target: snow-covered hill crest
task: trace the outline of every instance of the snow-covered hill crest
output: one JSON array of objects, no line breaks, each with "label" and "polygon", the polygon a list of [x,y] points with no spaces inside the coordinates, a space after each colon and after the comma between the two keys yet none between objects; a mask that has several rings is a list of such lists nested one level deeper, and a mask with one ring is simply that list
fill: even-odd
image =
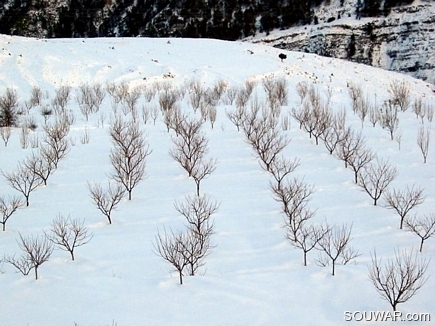
[{"label": "snow-covered hill crest", "polygon": [[319,16],[319,24],[292,28],[284,31],[273,32],[268,36],[257,36],[251,40],[255,43],[264,43],[283,49],[319,54],[325,56],[345,59],[407,74],[426,81],[435,85],[435,2],[416,1],[413,5],[396,8],[392,8],[390,15],[386,17],[358,18],[354,5],[346,7],[334,6],[327,7],[317,12]]}]

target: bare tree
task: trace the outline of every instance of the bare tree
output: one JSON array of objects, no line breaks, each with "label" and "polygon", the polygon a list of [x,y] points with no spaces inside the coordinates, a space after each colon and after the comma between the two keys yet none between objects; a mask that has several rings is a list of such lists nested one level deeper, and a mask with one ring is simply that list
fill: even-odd
[{"label": "bare tree", "polygon": [[10,126],[6,126],[4,127],[0,127],[0,135],[4,142],[5,147],[7,147],[8,142],[11,135],[11,128]]},{"label": "bare tree", "polygon": [[394,137],[396,142],[398,143],[399,150],[401,150],[401,144],[403,133],[403,132],[400,128],[396,133]]},{"label": "bare tree", "polygon": [[374,106],[370,106],[369,111],[369,120],[372,124],[373,127],[375,127],[377,123],[380,119],[381,113],[378,107]]},{"label": "bare tree", "polygon": [[142,120],[144,124],[148,124],[147,123],[150,117],[150,111],[151,113],[150,106],[148,105],[142,105],[141,109],[142,111]]},{"label": "bare tree", "polygon": [[375,156],[373,152],[369,149],[365,147],[361,146],[357,150],[353,152],[353,154],[349,156],[347,162],[350,167],[354,172],[354,180],[355,184],[358,184],[358,176],[361,170],[371,162]]},{"label": "bare tree", "polygon": [[9,200],[4,197],[0,197],[0,210],[1,218],[0,222],[3,226],[3,231],[7,230],[6,229],[6,224],[8,220],[17,210],[19,208],[24,204],[19,197],[9,197]]},{"label": "bare tree", "polygon": [[420,237],[421,240],[420,243],[419,251],[422,252],[423,246],[424,241],[432,237],[435,233],[435,214],[429,214],[431,215],[426,215],[422,217],[417,217],[416,215],[412,218],[405,218],[405,225],[408,230],[411,231]]},{"label": "bare tree", "polygon": [[252,90],[251,89],[251,93],[248,88],[244,87],[240,87],[242,88],[239,88],[235,101],[236,107],[239,108],[246,107],[246,106],[250,99]]},{"label": "bare tree", "polygon": [[[27,261],[27,268],[29,268],[29,272],[33,268],[35,272],[35,279],[38,280],[38,270],[41,265],[49,260],[53,250],[53,245],[49,239],[44,235],[31,236],[24,237],[19,233],[20,240],[18,244],[20,248],[23,252],[23,257],[19,260],[21,266],[25,266],[26,264],[24,261]],[[17,267],[14,263],[13,265]]]},{"label": "bare tree", "polygon": [[295,233],[291,232],[286,234],[286,238],[290,241],[291,244],[297,248],[300,248],[303,252],[303,256],[304,266],[307,266],[307,255],[311,250],[315,249],[324,236],[328,234],[329,230],[328,226],[318,225],[307,225],[306,223],[302,223],[298,228]]},{"label": "bare tree", "polygon": [[278,185],[272,185],[271,188],[274,199],[281,204],[282,210],[285,216],[284,219],[284,223],[286,230],[286,238],[293,243],[299,243],[299,234],[304,224],[314,216],[315,212],[308,208],[309,197],[310,197],[313,191],[313,187],[305,184],[303,180],[294,178],[283,183],[278,187]]},{"label": "bare tree", "polygon": [[360,102],[363,97],[363,91],[361,85],[351,82],[347,84],[348,90],[348,94],[351,100],[351,102],[352,108],[354,113],[358,113],[359,105]]},{"label": "bare tree", "polygon": [[163,120],[167,127],[167,131],[170,132],[171,129],[175,131],[176,135],[179,136],[180,128],[182,128],[181,124],[182,124],[187,117],[184,113],[183,114],[180,107],[178,104],[173,106],[170,110],[164,112],[163,115]]},{"label": "bare tree", "polygon": [[84,220],[75,219],[71,219],[69,215],[67,218],[59,214],[51,223],[51,233],[46,233],[47,238],[55,245],[60,249],[69,252],[73,261],[75,260],[74,250],[78,247],[82,246],[86,244],[92,239],[93,235],[89,233],[88,228],[84,226]]},{"label": "bare tree", "polygon": [[273,177],[277,184],[275,189],[279,190],[281,189],[281,185],[285,177],[290,174],[300,165],[300,161],[296,158],[292,160],[284,158],[283,156],[276,156],[271,163],[269,167],[269,171]]},{"label": "bare tree", "polygon": [[214,225],[211,216],[216,213],[219,207],[218,203],[211,200],[209,196],[205,195],[201,197],[197,196],[192,197],[188,195],[185,199],[185,203],[176,202],[175,207],[178,212],[185,217],[188,224],[188,232],[185,239],[186,241],[182,242],[183,254],[187,262],[187,266],[190,276],[194,276],[198,269],[198,268],[204,265],[203,261],[213,247],[210,241],[210,237],[215,233],[213,229]]},{"label": "bare tree", "polygon": [[300,102],[302,103],[306,97],[308,93],[309,86],[307,82],[305,81],[301,82],[298,82],[296,86],[296,91],[300,98]]},{"label": "bare tree", "polygon": [[413,111],[416,115],[416,118],[419,118],[420,115],[423,110],[423,102],[421,97],[420,97],[416,99],[415,98],[413,105]]},{"label": "bare tree", "polygon": [[123,185],[128,193],[129,200],[131,200],[132,191],[143,178],[145,173],[146,159],[151,152],[151,151],[142,131],[140,129],[138,124],[128,121],[124,121],[118,117],[109,128],[109,133],[112,139],[114,146],[110,155],[110,159],[115,172],[112,176],[114,180]]},{"label": "bare tree", "polygon": [[137,111],[136,104],[142,93],[141,89],[137,87],[128,92],[125,98],[124,109],[124,114],[131,113],[134,117]]},{"label": "bare tree", "polygon": [[20,145],[22,149],[26,149],[28,147],[29,143],[29,128],[25,127],[27,126],[22,126],[20,130]]},{"label": "bare tree", "polygon": [[217,111],[215,106],[209,106],[208,109],[207,115],[209,119],[212,128],[212,130],[216,121],[217,115]]},{"label": "bare tree", "polygon": [[402,112],[406,111],[408,108],[410,104],[410,87],[408,83],[407,83],[403,80],[400,82],[396,80],[392,82],[391,83],[388,91],[390,92],[391,96],[391,101],[400,108]]},{"label": "bare tree", "polygon": [[26,206],[29,206],[29,198],[31,193],[39,186],[43,183],[42,179],[37,175],[21,164],[19,164],[17,169],[15,172],[7,173],[2,171],[2,173],[9,185],[16,190],[22,193],[25,198],[26,202]]},{"label": "bare tree", "polygon": [[303,250],[304,267],[307,265],[307,255],[311,250],[315,248],[317,244],[327,232],[328,227],[307,225],[307,222],[315,215],[315,211],[311,210],[308,206],[309,197],[312,193],[312,188],[304,183],[303,180],[295,179],[272,186],[272,190],[275,200],[281,203],[284,216],[284,225],[286,233],[284,237],[295,247]]},{"label": "bare tree", "polygon": [[321,136],[325,146],[331,155],[332,155],[341,142],[345,140],[351,130],[350,128],[345,128],[346,113],[343,109],[343,111],[331,114],[330,124],[323,132]]},{"label": "bare tree", "polygon": [[40,87],[38,86],[33,86],[32,85],[30,102],[32,106],[36,106],[41,105],[42,100],[43,96],[43,93]]},{"label": "bare tree", "polygon": [[155,105],[154,104],[151,108],[150,114],[153,121],[154,126],[155,125],[157,117],[158,117],[158,111],[159,111],[157,106]]},{"label": "bare tree", "polygon": [[365,119],[370,109],[369,99],[367,98],[361,98],[358,102],[358,104],[357,113],[360,118],[361,122],[362,129],[363,128]]},{"label": "bare tree", "polygon": [[68,123],[65,119],[61,119],[52,124],[47,124],[44,126],[45,136],[43,140],[43,145],[41,148],[41,153],[45,160],[56,167],[57,169],[59,161],[65,157],[68,153],[70,148],[69,142],[67,138],[70,128]]},{"label": "bare tree", "polygon": [[237,95],[238,89],[234,87],[227,87],[225,93],[225,95],[224,100],[226,104],[231,105],[232,105]]},{"label": "bare tree", "polygon": [[[98,112],[106,93],[104,88],[100,83],[96,83],[92,85],[86,84],[79,86],[78,91],[76,98],[82,113],[85,117],[87,122],[90,114]],[[128,92],[126,96],[129,94]]]},{"label": "bare tree", "polygon": [[11,256],[5,256],[3,260],[8,263],[9,263],[15,267],[20,273],[25,276],[29,274],[33,267],[27,256],[22,254],[18,257],[20,258],[16,258],[15,255]]},{"label": "bare tree", "polygon": [[386,191],[385,195],[385,199],[386,207],[390,209],[394,209],[400,217],[400,229],[402,229],[404,221],[406,217],[410,210],[424,202],[425,198],[423,195],[423,189],[419,187],[412,186],[411,188],[407,187],[406,190],[401,191],[395,189],[392,191]]},{"label": "bare tree", "polygon": [[371,163],[364,167],[359,176],[359,184],[369,195],[374,201],[374,205],[376,206],[378,200],[382,195],[387,188],[389,184],[393,181],[397,174],[397,169],[386,161],[381,161],[377,160],[375,164]]},{"label": "bare tree", "polygon": [[98,83],[95,83],[91,86],[92,88],[94,100],[94,112],[98,112],[101,105],[106,95],[106,90],[104,86],[102,84]]},{"label": "bare tree", "polygon": [[191,104],[194,111],[195,113],[200,107],[200,105],[204,95],[204,91],[199,81],[197,80],[191,82],[191,90],[189,94]]},{"label": "bare tree", "polygon": [[281,134],[279,130],[276,127],[266,128],[267,122],[265,126],[264,132],[254,132],[250,138],[250,141],[257,153],[259,158],[260,158],[262,167],[267,171],[270,172],[270,167],[272,163],[275,159],[284,149],[288,145],[290,141],[286,135]]},{"label": "bare tree", "polygon": [[117,183],[113,186],[109,181],[107,189],[103,189],[100,183],[95,183],[92,185],[88,183],[88,190],[89,188],[91,198],[96,207],[107,217],[110,225],[112,222],[111,215],[113,211],[122,199],[126,191],[123,185]]},{"label": "bare tree", "polygon": [[51,162],[51,161],[46,160],[46,157],[42,154],[37,155],[39,154],[32,153],[31,156],[27,157],[23,164],[30,171],[34,174],[37,175],[43,182],[45,186],[49,177],[53,172],[55,167],[54,166]]},{"label": "bare tree", "polygon": [[427,279],[425,275],[429,262],[425,259],[419,259],[413,251],[409,252],[403,251],[396,251],[394,259],[388,259],[386,264],[382,265],[382,260],[377,258],[376,250],[372,256],[372,262],[369,268],[369,278],[382,299],[386,300],[391,306],[394,312],[397,310],[397,305],[406,302],[416,294],[419,289],[423,287]]},{"label": "bare tree", "polygon": [[46,124],[48,120],[53,114],[53,109],[48,106],[45,105],[41,107],[40,111],[41,115],[44,119],[44,123]]},{"label": "bare tree", "polygon": [[429,123],[430,121],[430,124],[433,120],[435,112],[435,110],[434,106],[427,104],[426,106],[425,104],[425,108],[426,116]]},{"label": "bare tree", "polygon": [[53,107],[54,107],[56,112],[60,112],[65,110],[70,98],[71,88],[70,86],[61,86],[57,89],[56,90],[56,94],[54,99],[52,102]]},{"label": "bare tree", "polygon": [[349,163],[356,154],[357,153],[362,150],[365,142],[365,140],[361,132],[357,133],[349,127],[345,130],[344,130],[342,135],[341,140],[338,144],[336,151],[336,156],[344,162],[347,169]]},{"label": "bare tree", "polygon": [[423,126],[421,126],[419,130],[418,136],[417,139],[417,143],[422,153],[424,161],[426,164],[429,147],[430,137],[430,128],[427,128],[427,129]]},{"label": "bare tree", "polygon": [[78,92],[76,96],[76,99],[82,113],[86,119],[87,122],[89,118],[89,116],[93,111],[94,113],[94,99],[92,91],[92,88],[87,84],[83,85],[79,85]]},{"label": "bare tree", "polygon": [[271,76],[266,76],[268,77],[263,78],[262,83],[263,87],[266,92],[268,99],[269,103],[277,102],[281,106],[287,104],[288,95],[287,88],[287,81],[283,78],[275,79]]},{"label": "bare tree", "polygon": [[0,96],[0,127],[8,127],[16,126],[17,122],[17,116],[18,100],[19,98],[15,89],[7,88],[4,95]]},{"label": "bare tree", "polygon": [[240,131],[240,127],[242,126],[244,117],[246,113],[246,107],[244,106],[240,107],[237,107],[235,111],[234,112],[230,111],[225,111],[228,118],[237,128],[237,131]]},{"label": "bare tree", "polygon": [[335,275],[335,268],[336,264],[340,263],[344,265],[360,255],[357,251],[356,251],[350,246],[351,234],[352,226],[343,225],[340,227],[336,226],[327,228],[328,231],[325,234],[318,242],[319,249],[322,251],[323,255],[320,256],[318,261],[320,265],[325,266],[329,264],[329,261],[332,265],[332,275]]},{"label": "bare tree", "polygon": [[380,121],[382,128],[386,129],[389,131],[391,140],[395,139],[394,138],[394,133],[397,129],[399,124],[398,114],[398,110],[396,105],[395,104],[395,103],[390,100],[385,102],[382,108],[380,117]]},{"label": "bare tree", "polygon": [[184,273],[183,272],[188,263],[185,253],[184,248],[187,241],[186,238],[187,237],[185,233],[175,233],[171,230],[172,231],[168,234],[165,229],[164,235],[158,234],[155,241],[154,246],[155,253],[159,256],[164,260],[171,264],[179,274],[179,281],[182,286]]},{"label": "bare tree", "polygon": [[195,168],[208,152],[208,140],[200,130],[203,120],[189,119],[186,118],[181,121],[177,128],[178,128],[177,136],[172,138],[174,144],[174,148],[170,150],[169,154],[184,168],[189,175],[190,178],[193,174]]},{"label": "bare tree", "polygon": [[192,174],[191,175],[195,182],[196,186],[196,190],[197,196],[200,196],[200,185],[203,179],[204,179],[210,175],[216,168],[216,159],[210,159],[206,161],[206,160],[202,158],[198,161],[196,163],[192,170]]}]

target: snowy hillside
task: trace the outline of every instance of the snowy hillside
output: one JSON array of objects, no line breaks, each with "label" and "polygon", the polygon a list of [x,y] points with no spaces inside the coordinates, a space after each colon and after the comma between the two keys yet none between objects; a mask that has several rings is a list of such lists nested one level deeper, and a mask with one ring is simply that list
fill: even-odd
[{"label": "snowy hillside", "polygon": [[345,6],[340,5],[341,1],[336,0],[324,7],[320,6],[315,13],[318,18],[318,24],[307,26],[298,26],[283,30],[275,30],[269,34],[260,34],[248,39],[254,43],[261,43],[288,50],[313,53],[329,57],[344,59],[406,74],[426,81],[435,84],[435,55],[434,51],[435,37],[433,32],[435,23],[435,3],[431,1],[414,1],[411,5],[392,8],[391,13],[387,16],[368,17],[358,12],[358,1],[347,1]]},{"label": "snowy hillside", "polygon": [[[44,184],[30,193],[29,206],[18,209],[7,222],[5,231],[1,233],[0,257],[20,257],[19,237],[49,233],[52,222],[59,214],[83,220],[93,239],[74,251],[76,258],[72,261],[68,252],[55,249],[48,261],[39,267],[36,281],[33,270],[25,277],[7,262],[2,262],[0,280],[2,285],[0,325],[16,326],[103,325],[345,325],[345,311],[391,311],[390,305],[380,298],[369,278],[368,272],[374,250],[384,263],[398,250],[414,251],[422,259],[430,259],[435,254],[435,236],[424,242],[423,252],[419,253],[419,237],[412,232],[399,229],[400,218],[394,210],[385,208],[383,196],[376,207],[363,188],[354,183],[354,174],[335,154],[331,156],[320,139],[318,145],[290,114],[303,109],[296,85],[312,85],[321,99],[329,99],[328,111],[346,112],[346,126],[365,137],[367,148],[397,169],[397,175],[388,188],[402,191],[413,186],[424,189],[425,201],[408,214],[421,217],[435,214],[435,123],[430,116],[435,106],[434,86],[400,74],[341,60],[281,50],[264,45],[201,39],[152,39],[140,38],[52,40],[0,36],[0,96],[5,96],[8,88],[17,92],[20,106],[19,126],[12,129],[7,147],[0,141],[0,168],[4,175],[15,171],[19,163],[38,151],[37,143],[44,140],[44,120],[54,125],[56,117],[53,100],[61,86],[71,86],[71,93],[65,111],[71,122],[68,135],[69,151]],[[236,101],[230,104],[230,89],[236,89],[239,95],[251,85],[253,90],[246,107],[249,111],[258,100],[266,113],[269,106],[264,85],[267,80],[286,80],[287,102],[275,107],[280,116],[276,129],[290,141],[279,155],[288,159],[298,159],[300,164],[286,179],[297,178],[314,188],[307,205],[315,214],[310,223],[353,227],[350,244],[360,255],[346,265],[337,265],[333,277],[330,266],[320,267],[317,260],[321,250],[308,251],[308,266],[303,266],[303,253],[287,240],[281,204],[274,199],[271,189],[275,180],[262,166],[256,153],[242,130],[238,131],[225,113],[236,112]],[[181,113],[201,120],[200,110],[193,111],[192,97],[196,86],[209,93],[220,81],[226,89],[214,105],[217,116],[213,128],[209,118],[200,128],[208,141],[207,159],[216,159],[216,169],[201,182],[200,193],[219,203],[218,211],[212,215],[215,233],[211,235],[212,250],[194,277],[185,274],[182,286],[173,267],[156,254],[156,236],[170,230],[181,233],[186,227],[186,221],[173,205],[196,193],[195,182],[169,153],[177,136],[173,130],[168,131],[158,103],[166,92],[176,92]],[[141,90],[133,109],[151,151],[146,159],[145,176],[133,190],[131,201],[125,195],[112,214],[112,224],[94,205],[87,185],[98,181],[105,187],[114,170],[109,156],[113,147],[109,133],[116,114],[131,121],[132,112],[123,101],[116,103],[107,91],[100,107],[86,119],[78,104],[80,86],[97,84],[104,86],[128,85],[130,93]],[[393,141],[379,122],[373,127],[367,115],[363,123],[353,111],[347,89],[353,85],[361,88],[366,102],[379,107],[392,96],[388,91],[392,83],[403,83],[410,88],[410,106],[406,112],[398,112],[399,124]],[[435,320],[435,262],[432,258],[426,272],[427,282],[409,301],[397,306],[404,313],[429,313]],[[432,131],[426,164],[417,143],[417,136],[422,127]],[[22,196],[0,174],[0,197]],[[27,110],[35,85],[42,90],[41,102]],[[418,118],[412,109],[419,98],[428,114]],[[23,149],[23,132],[27,135],[28,147]],[[288,56],[282,62],[278,56],[281,52]],[[53,112],[44,116],[42,112],[51,108]],[[36,125],[33,131],[21,127]],[[153,124],[154,107],[158,116]]]}]

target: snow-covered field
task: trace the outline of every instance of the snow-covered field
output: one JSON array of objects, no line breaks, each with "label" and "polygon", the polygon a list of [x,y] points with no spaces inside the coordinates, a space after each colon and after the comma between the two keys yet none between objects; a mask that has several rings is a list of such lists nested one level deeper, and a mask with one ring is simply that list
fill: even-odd
[{"label": "snow-covered field", "polygon": [[[380,298],[368,278],[368,268],[374,248],[380,258],[390,258],[397,249],[418,250],[419,239],[414,233],[399,229],[399,218],[395,212],[379,205],[375,207],[368,195],[353,183],[353,172],[321,145],[317,145],[292,117],[290,129],[283,132],[292,140],[282,153],[288,158],[299,158],[301,165],[292,173],[315,187],[309,205],[317,213],[312,222],[328,221],[331,225],[352,224],[352,246],[362,254],[353,263],[338,266],[334,277],[330,267],[320,267],[316,262],[318,251],[308,253],[308,267],[302,265],[302,252],[292,247],[284,237],[283,216],[269,188],[270,175],[260,167],[254,151],[224,112],[236,108],[221,101],[217,107],[217,120],[213,129],[208,121],[203,127],[210,149],[208,156],[217,159],[216,169],[201,185],[201,191],[220,203],[219,212],[214,215],[215,233],[211,240],[216,246],[197,275],[184,278],[184,285],[179,285],[177,272],[171,272],[172,267],[154,253],[155,236],[165,228],[183,229],[185,222],[172,204],[195,192],[195,183],[168,153],[172,146],[173,132],[168,133],[160,113],[155,125],[151,120],[141,126],[147,135],[151,153],[147,159],[146,176],[133,191],[133,200],[123,199],[114,213],[111,226],[91,202],[86,182],[100,181],[105,184],[112,169],[109,158],[111,144],[107,129],[113,112],[109,94],[105,98],[99,112],[85,120],[75,99],[77,86],[88,83],[128,83],[131,89],[137,86],[169,83],[175,87],[197,79],[206,89],[221,80],[233,87],[243,86],[247,80],[258,81],[254,91],[260,101],[266,100],[261,81],[265,76],[284,77],[288,82],[289,101],[280,114],[287,114],[301,102],[295,87],[298,82],[315,83],[322,95],[326,95],[327,86],[332,90],[331,109],[347,109],[347,125],[360,129],[362,123],[352,111],[347,91],[348,82],[360,84],[373,102],[381,103],[389,97],[388,88],[391,82],[405,80],[411,88],[411,96],[435,105],[433,86],[412,78],[370,67],[308,54],[286,52],[287,59],[281,62],[278,49],[248,43],[181,39],[105,39],[43,40],[0,36],[0,96],[9,87],[16,90],[22,103],[29,100],[32,86],[39,86],[49,98],[44,97],[43,103],[48,105],[54,96],[56,87],[72,86],[72,95],[68,105],[75,117],[69,136],[74,144],[46,185],[39,187],[30,195],[30,206],[18,210],[7,223],[6,230],[0,234],[0,256],[20,253],[17,241],[19,235],[42,234],[58,214],[83,219],[93,236],[89,243],[76,249],[76,261],[71,261],[67,252],[55,250],[49,261],[39,267],[40,278],[35,280],[32,272],[27,276],[16,273],[11,264],[1,265],[1,302],[0,325],[14,326],[107,325],[127,326],[136,325],[345,325],[344,311],[390,311],[388,303]],[[435,213],[435,124],[424,121],[432,130],[430,147],[426,165],[416,142],[420,121],[410,109],[399,115],[399,128],[403,133],[401,149],[378,124],[374,129],[367,118],[362,129],[368,147],[397,167],[398,175],[389,187],[401,189],[414,185],[423,187],[427,199],[413,211],[421,215]],[[435,261],[431,260],[427,271],[428,281],[415,297],[398,307],[403,313],[430,313],[435,320]],[[19,162],[38,149],[20,147],[20,128],[14,128],[7,148],[0,143],[0,170],[12,172]],[[38,106],[29,111],[39,126],[31,135],[39,134],[42,138],[44,120]],[[420,257],[429,258],[435,254],[435,238],[426,241]],[[19,194],[0,176],[0,197]],[[187,92],[180,102],[183,111],[193,113]],[[149,104],[141,97],[137,105],[158,105],[158,94]],[[88,144],[80,143],[86,129],[91,139]]]}]

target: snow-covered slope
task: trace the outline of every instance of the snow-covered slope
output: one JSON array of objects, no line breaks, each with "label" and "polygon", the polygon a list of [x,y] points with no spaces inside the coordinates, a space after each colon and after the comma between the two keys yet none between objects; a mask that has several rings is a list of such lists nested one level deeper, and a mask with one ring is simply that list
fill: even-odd
[{"label": "snow-covered slope", "polygon": [[[154,254],[153,243],[158,232],[165,229],[182,230],[184,222],[172,204],[195,192],[195,184],[169,155],[174,134],[168,131],[160,114],[154,126],[151,120],[141,126],[148,136],[151,153],[147,160],[146,177],[134,190],[132,201],[124,199],[113,214],[113,225],[95,208],[89,196],[87,182],[100,181],[104,184],[112,170],[109,158],[111,146],[108,128],[114,108],[107,94],[99,111],[86,121],[75,99],[77,86],[88,83],[128,83],[130,87],[168,83],[174,86],[188,85],[190,80],[198,80],[205,89],[222,80],[232,87],[243,86],[246,81],[259,81],[253,91],[261,102],[266,98],[260,81],[267,76],[286,78],[289,100],[280,113],[284,116],[301,103],[294,87],[300,82],[313,83],[322,95],[331,92],[331,109],[347,109],[347,124],[362,132],[370,148],[382,159],[387,159],[398,168],[398,176],[390,187],[403,189],[414,184],[424,188],[427,199],[415,211],[420,215],[433,213],[435,201],[435,160],[433,123],[423,120],[432,130],[428,161],[425,165],[415,139],[421,123],[410,110],[400,114],[400,128],[403,133],[401,149],[378,124],[374,129],[367,120],[361,130],[361,121],[352,112],[346,86],[351,82],[361,86],[372,102],[381,103],[389,97],[388,88],[393,80],[409,83],[413,99],[421,97],[426,104],[434,106],[433,86],[407,76],[355,63],[242,42],[182,39],[108,39],[44,40],[0,36],[0,96],[9,87],[16,90],[22,104],[29,99],[32,86],[39,86],[44,92],[43,105],[49,105],[58,86],[73,86],[72,96],[67,108],[76,116],[69,135],[74,145],[46,185],[36,189],[31,195],[30,206],[19,210],[8,221],[6,231],[0,234],[0,255],[19,255],[18,235],[41,234],[58,214],[83,219],[94,236],[90,242],[76,250],[76,260],[71,262],[67,252],[55,250],[49,261],[40,267],[40,279],[19,274],[8,264],[2,265],[0,278],[2,310],[0,324],[37,326],[86,325],[336,325],[345,324],[344,311],[390,311],[389,305],[381,299],[368,279],[368,266],[373,249],[382,258],[394,257],[394,250],[417,248],[419,242],[415,234],[398,229],[399,219],[394,212],[380,206],[374,207],[370,199],[353,181],[353,173],[321,145],[317,146],[292,118],[289,130],[283,132],[292,140],[282,153],[288,158],[299,158],[301,164],[293,174],[315,187],[309,205],[316,213],[314,222],[328,221],[331,225],[352,224],[353,247],[361,253],[355,263],[337,267],[336,276],[331,275],[330,267],[321,267],[316,264],[317,251],[309,252],[307,266],[303,267],[301,251],[292,247],[284,238],[283,219],[279,204],[273,200],[269,186],[272,179],[260,166],[252,148],[225,115],[225,110],[234,110],[234,106],[218,102],[217,121],[213,129],[208,122],[203,127],[210,149],[209,156],[217,159],[217,168],[201,185],[201,191],[220,203],[219,211],[214,217],[215,233],[211,239],[216,246],[197,276],[186,277],[182,287],[168,264]],[[434,319],[435,260],[428,267],[429,280],[414,298],[398,308],[405,313],[430,313]],[[14,171],[18,162],[38,149],[20,148],[20,128],[14,128],[8,147],[0,146],[0,170],[7,172]],[[29,136],[42,135],[43,120],[39,107],[33,107],[28,114],[39,127]],[[430,238],[419,257],[431,258],[435,251],[435,240]],[[0,176],[0,196],[19,194]],[[187,92],[180,102],[182,110],[194,115]],[[158,95],[148,104],[142,95],[137,105],[158,106]],[[90,139],[88,145],[80,142],[87,129]],[[277,55],[282,52],[288,56],[282,63]]]},{"label": "snow-covered slope", "polygon": [[386,17],[380,17],[360,18],[357,12],[357,1],[349,0],[342,7],[338,1],[331,1],[330,5],[316,9],[319,24],[315,25],[297,27],[282,31],[275,31],[266,36],[260,34],[251,40],[255,43],[262,43],[289,50],[313,53],[330,57],[345,59],[403,73],[425,80],[430,83],[435,84],[435,3],[430,1],[416,1],[411,5],[392,9],[391,13]]}]

